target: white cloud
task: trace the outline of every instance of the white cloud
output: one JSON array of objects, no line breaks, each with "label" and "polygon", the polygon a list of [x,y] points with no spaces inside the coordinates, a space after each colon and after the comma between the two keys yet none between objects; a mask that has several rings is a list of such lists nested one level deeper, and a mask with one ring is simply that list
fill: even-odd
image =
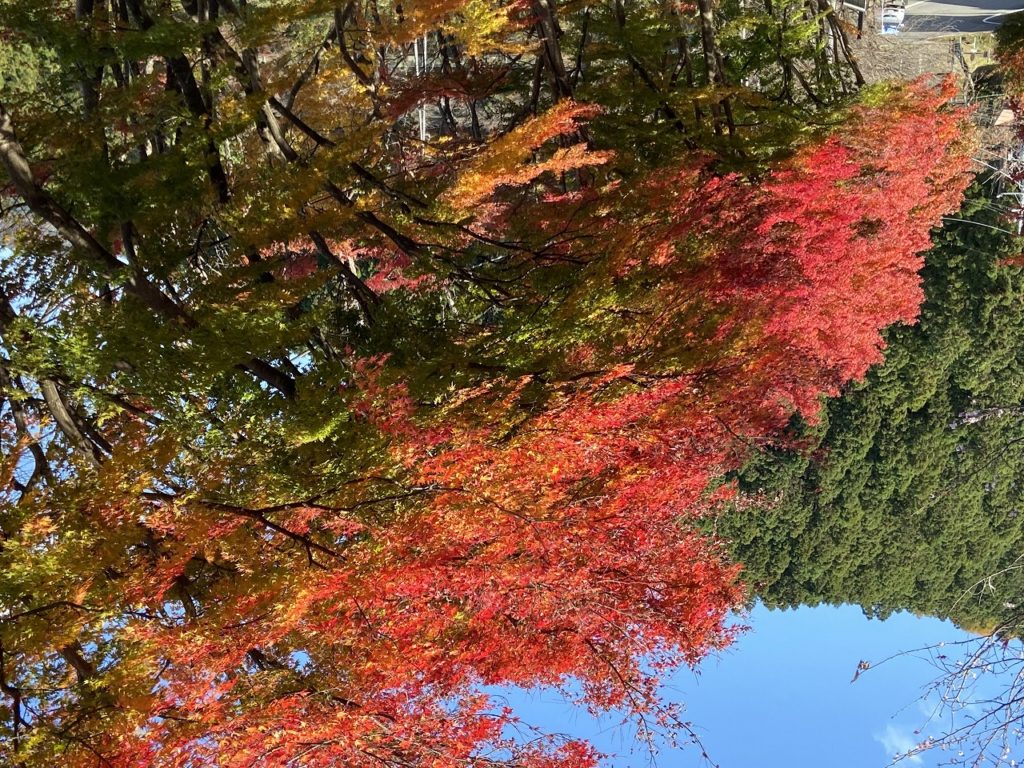
[{"label": "white cloud", "polygon": [[[906,753],[914,748],[919,742],[911,729],[905,726],[898,726],[891,723],[887,724],[883,733],[873,733],[873,738],[883,746],[889,759]],[[907,764],[918,765],[924,764],[921,755],[912,755],[906,759]]]}]

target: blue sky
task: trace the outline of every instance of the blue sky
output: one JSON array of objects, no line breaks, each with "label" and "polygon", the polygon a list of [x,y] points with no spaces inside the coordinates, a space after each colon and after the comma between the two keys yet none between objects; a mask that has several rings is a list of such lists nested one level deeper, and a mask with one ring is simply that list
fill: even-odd
[{"label": "blue sky", "polygon": [[[899,652],[967,636],[950,623],[901,613],[885,621],[866,619],[858,606],[804,608],[787,611],[770,611],[758,605],[745,622],[751,627],[720,657],[707,660],[697,675],[683,670],[668,682],[667,697],[686,704],[686,717],[696,726],[711,757],[722,768],[869,768],[886,766],[892,754],[921,740],[913,731],[927,725],[927,705],[920,700],[937,671],[922,658],[901,657],[861,675],[855,684],[850,682],[860,660],[878,661]],[[617,768],[649,768],[652,758],[646,749],[634,750],[632,734],[614,716],[597,720],[563,702],[556,693],[514,693],[505,696],[523,720],[548,730],[589,738],[601,750],[617,755],[610,763]],[[694,747],[664,747],[652,759],[658,768],[695,768],[704,765]],[[937,753],[902,762],[908,768],[929,768],[941,764],[942,753]]]}]

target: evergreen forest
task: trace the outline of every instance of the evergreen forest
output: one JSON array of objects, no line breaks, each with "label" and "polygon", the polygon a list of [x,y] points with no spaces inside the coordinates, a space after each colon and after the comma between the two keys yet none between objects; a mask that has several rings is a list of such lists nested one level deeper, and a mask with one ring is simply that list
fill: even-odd
[{"label": "evergreen forest", "polygon": [[766,450],[738,474],[744,491],[764,500],[752,523],[749,508],[717,521],[719,533],[733,545],[735,558],[746,565],[745,579],[766,605],[782,607],[828,603],[855,603],[879,618],[901,609],[952,619],[966,627],[985,632],[1001,622],[1024,592],[1019,567],[1022,530],[1022,389],[1024,369],[1022,278],[1019,267],[1006,263],[1019,253],[1019,238],[1007,230],[1005,213],[996,206],[995,185],[978,182],[969,190],[962,210],[935,231],[922,273],[926,297],[917,324],[892,327],[886,334],[885,362],[824,407],[816,423],[797,422],[792,427],[792,448]]}]

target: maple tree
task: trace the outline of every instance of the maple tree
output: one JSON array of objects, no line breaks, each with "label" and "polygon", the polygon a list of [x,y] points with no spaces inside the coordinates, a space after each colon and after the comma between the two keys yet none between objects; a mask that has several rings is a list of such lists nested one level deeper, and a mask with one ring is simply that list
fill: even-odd
[{"label": "maple tree", "polygon": [[[827,11],[765,4],[719,26],[712,8],[640,3],[598,6],[456,0],[412,3],[47,2],[0,2],[1,27],[34,70],[0,90],[0,157],[6,172],[0,338],[1,443],[0,758],[15,766],[593,765],[599,757],[582,741],[516,736],[517,718],[480,692],[483,685],[578,686],[580,703],[667,727],[686,727],[657,694],[660,673],[728,643],[725,615],[740,601],[735,568],[695,523],[732,493],[719,479],[757,442],[777,436],[794,410],[813,417],[819,400],[881,358],[881,326],[914,319],[921,296],[917,272],[930,229],[963,191],[969,142],[962,116],[945,106],[949,93],[925,83],[873,88],[852,101],[858,77],[849,54],[823,52],[809,33],[835,23]],[[791,20],[776,55],[757,55],[780,13]],[[442,138],[423,139],[426,105]],[[420,61],[424,33],[435,51],[431,70]],[[580,41],[570,57],[560,46],[572,31]]]},{"label": "maple tree", "polygon": [[1017,108],[1022,88],[1022,72],[1024,72],[1024,49],[1021,38],[1022,16],[1018,13],[1009,14],[995,32],[997,62],[1003,76],[1003,87],[1013,107]]}]

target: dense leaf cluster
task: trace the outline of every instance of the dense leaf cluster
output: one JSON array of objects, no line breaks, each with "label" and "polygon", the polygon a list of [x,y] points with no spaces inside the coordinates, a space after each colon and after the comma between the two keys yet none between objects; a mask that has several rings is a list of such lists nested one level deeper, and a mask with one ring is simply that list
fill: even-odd
[{"label": "dense leaf cluster", "polygon": [[880,359],[881,327],[915,317],[921,296],[917,274],[930,229],[957,204],[967,180],[969,133],[943,86],[921,82],[856,91],[861,81],[835,14],[825,3],[722,3],[446,0],[245,2],[228,0],[0,0],[0,32],[33,66],[0,84],[0,223],[5,239],[0,272],[0,762],[20,767],[192,768],[199,765],[588,768],[598,759],[586,742],[521,737],[517,717],[480,692],[482,685],[565,686],[594,711],[621,710],[645,727],[687,728],[657,692],[663,670],[697,661],[732,638],[724,619],[739,598],[735,568],[697,524],[732,492],[718,480],[761,442]]}]

